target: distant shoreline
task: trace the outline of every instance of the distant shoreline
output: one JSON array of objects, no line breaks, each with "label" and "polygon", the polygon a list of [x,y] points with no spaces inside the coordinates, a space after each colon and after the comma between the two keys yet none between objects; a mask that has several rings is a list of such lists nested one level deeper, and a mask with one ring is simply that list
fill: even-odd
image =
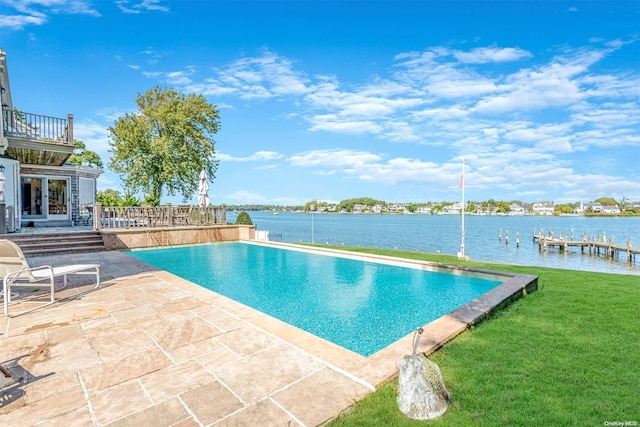
[{"label": "distant shoreline", "polygon": [[[236,210],[226,211],[229,213],[239,213],[240,211],[255,212],[266,212],[283,213],[320,214],[333,214],[356,215],[396,215],[400,216],[407,215],[438,216],[451,216],[460,215],[460,213],[427,213],[419,212],[409,213],[387,212],[373,213],[375,212],[344,212],[322,211],[317,211],[289,210],[285,209],[281,210],[263,209],[238,209]],[[503,216],[520,217],[524,216],[545,218],[550,217],[598,217],[602,218],[623,217],[640,217],[639,213],[628,212],[630,213],[610,214],[601,214],[597,213],[587,214],[546,214],[524,213],[497,213],[493,214],[481,213],[465,213],[465,216]]]}]

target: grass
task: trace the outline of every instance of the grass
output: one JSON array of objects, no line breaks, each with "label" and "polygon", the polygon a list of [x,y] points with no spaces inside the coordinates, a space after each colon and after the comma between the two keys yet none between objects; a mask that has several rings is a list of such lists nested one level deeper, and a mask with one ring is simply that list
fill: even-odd
[{"label": "grass", "polygon": [[[468,266],[539,275],[539,290],[490,316],[487,320],[468,330],[429,357],[440,366],[451,400],[447,412],[437,420],[425,421],[410,420],[399,411],[396,401],[397,381],[386,383],[328,425],[332,426],[543,426],[601,426],[608,422],[640,421],[640,315],[640,277],[634,276],[472,262],[464,262]],[[342,249],[447,263],[460,263],[455,257],[414,252],[338,247]]]}]

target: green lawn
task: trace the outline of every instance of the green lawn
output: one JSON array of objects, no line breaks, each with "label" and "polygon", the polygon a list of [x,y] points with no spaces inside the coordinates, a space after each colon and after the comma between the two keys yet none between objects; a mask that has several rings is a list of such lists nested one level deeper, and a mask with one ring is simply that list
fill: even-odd
[{"label": "green lawn", "polygon": [[[440,368],[451,397],[449,408],[442,417],[431,421],[416,421],[408,419],[398,409],[396,401],[397,380],[387,383],[328,425],[335,426],[601,426],[608,422],[640,421],[640,277],[633,276],[468,262],[463,265],[506,271],[539,275],[539,290],[496,313],[483,322],[460,335],[430,357]],[[355,251],[450,263],[459,263],[455,257],[421,253],[348,248]]]}]

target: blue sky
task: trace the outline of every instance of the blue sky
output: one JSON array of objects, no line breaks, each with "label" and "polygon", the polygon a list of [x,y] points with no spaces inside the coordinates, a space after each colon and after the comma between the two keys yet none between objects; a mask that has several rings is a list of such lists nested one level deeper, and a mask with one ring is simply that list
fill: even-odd
[{"label": "blue sky", "polygon": [[[640,1],[466,1],[318,1],[0,0],[0,47],[6,50],[14,105],[24,111],[60,117],[74,113],[74,134],[109,163],[109,128],[119,116],[134,110],[136,95],[158,85],[201,94],[220,109],[221,129],[215,139],[220,166],[208,192],[213,204],[259,203],[285,205],[301,204],[313,199],[332,202],[355,197],[371,197],[391,202],[458,201],[462,158],[466,159],[467,199],[574,202],[606,197],[640,200]],[[99,181],[99,189],[122,189],[119,177],[107,169]],[[181,197],[166,198],[162,202],[181,203]]]}]

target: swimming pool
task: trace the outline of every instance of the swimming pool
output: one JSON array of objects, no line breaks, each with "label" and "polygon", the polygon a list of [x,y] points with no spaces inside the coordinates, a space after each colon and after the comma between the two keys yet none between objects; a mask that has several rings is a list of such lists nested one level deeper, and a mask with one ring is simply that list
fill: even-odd
[{"label": "swimming pool", "polygon": [[450,312],[500,285],[500,281],[388,264],[239,242],[133,251],[126,254],[146,263],[167,271],[267,314],[364,356],[369,356],[424,325]]}]

